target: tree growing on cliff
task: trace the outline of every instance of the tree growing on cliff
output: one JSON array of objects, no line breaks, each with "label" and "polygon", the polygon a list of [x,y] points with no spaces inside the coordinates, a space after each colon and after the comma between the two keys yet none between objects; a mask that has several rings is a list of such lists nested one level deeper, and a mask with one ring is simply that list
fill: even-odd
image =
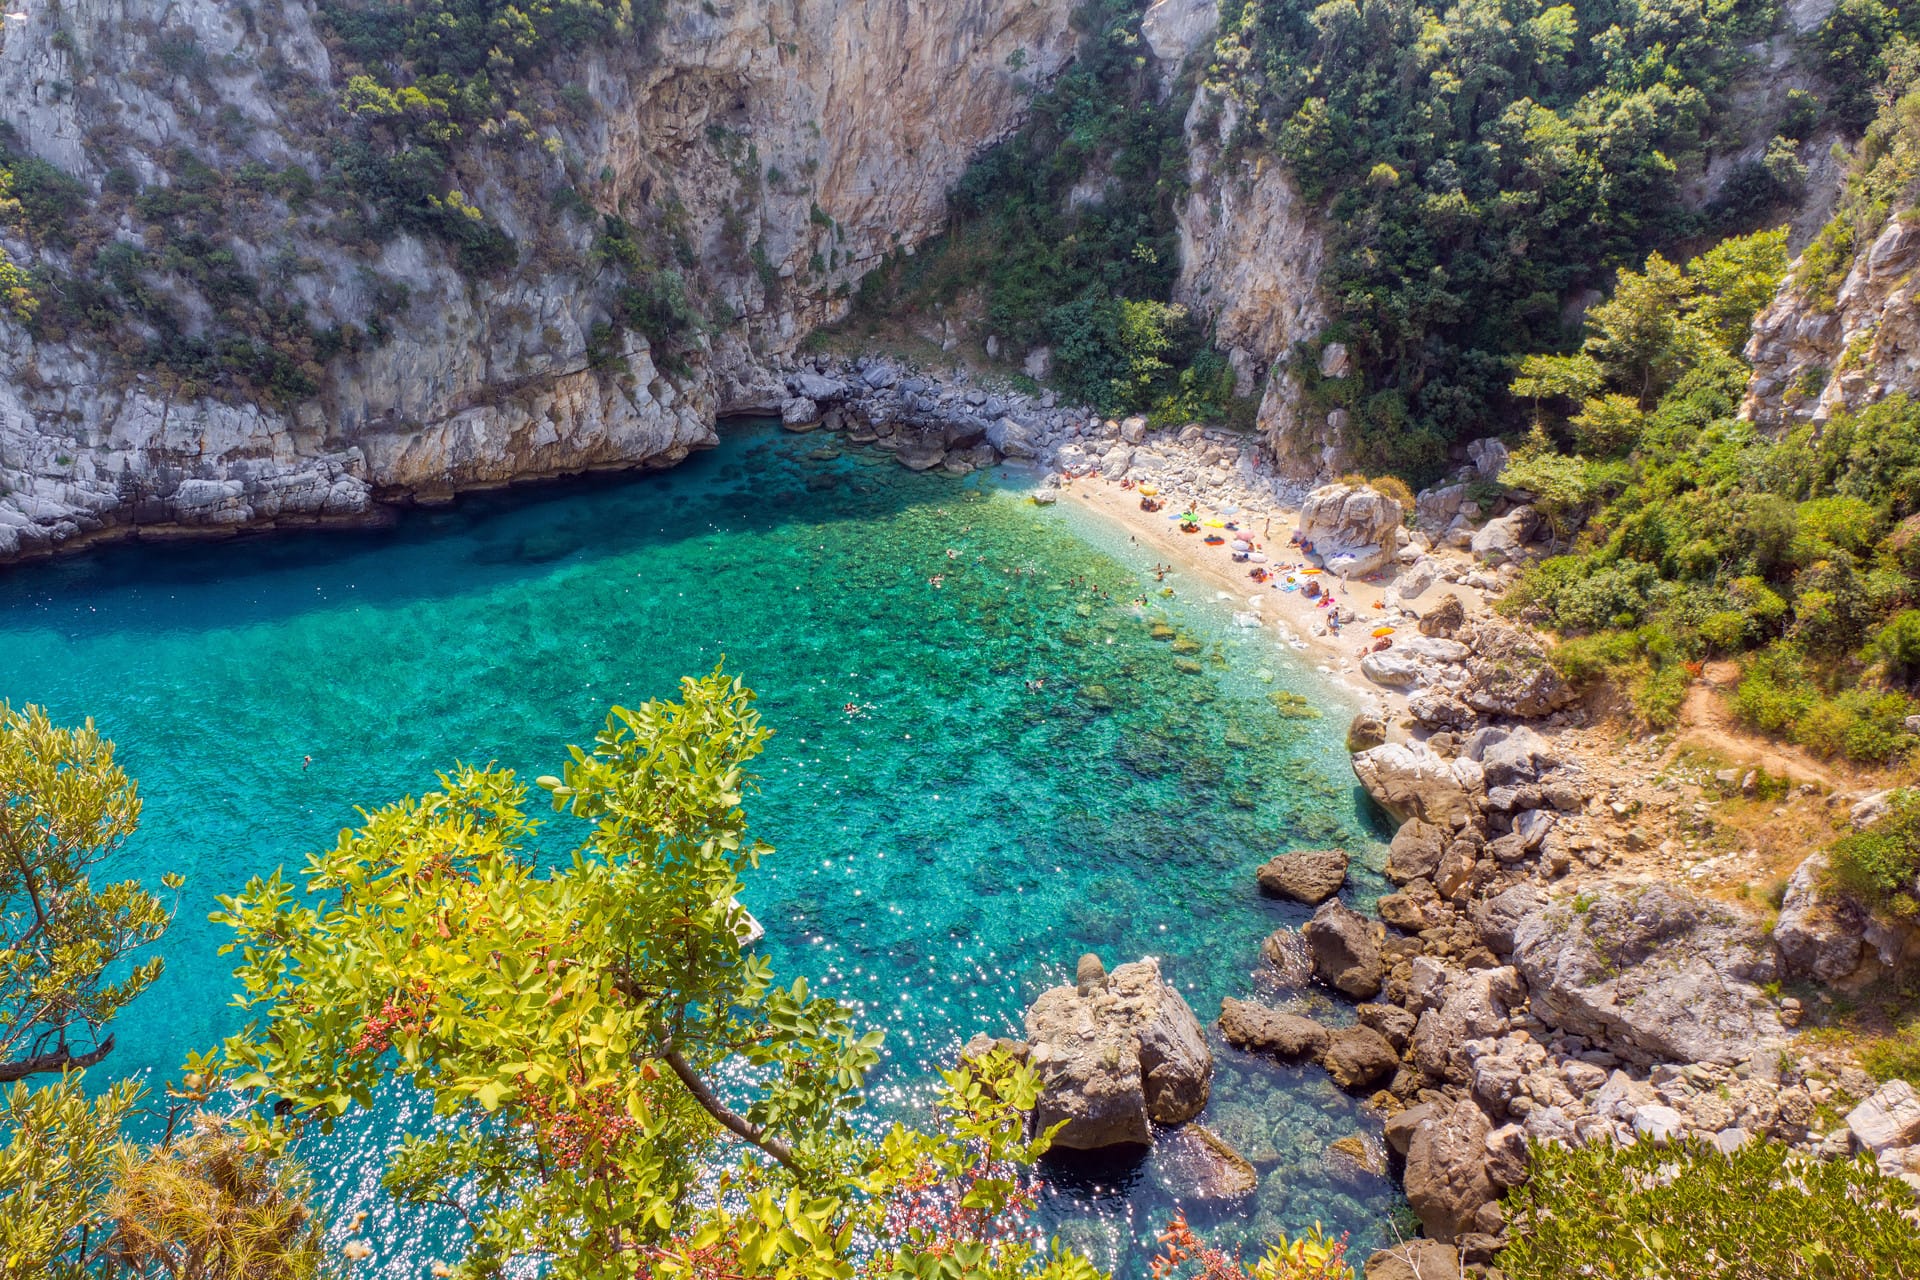
[{"label": "tree growing on cliff", "polygon": [[443,1121],[433,1133],[408,1135],[387,1169],[384,1185],[403,1202],[452,1207],[469,1228],[457,1275],[498,1276],[529,1262],[562,1277],[810,1275],[845,1280],[862,1253],[884,1274],[1093,1277],[1093,1268],[1072,1255],[1043,1256],[1009,1228],[1027,1194],[1018,1168],[1047,1145],[1023,1136],[1037,1078],[1001,1054],[947,1076],[942,1137],[896,1128],[876,1139],[856,1124],[865,1072],[878,1060],[879,1032],[860,1032],[846,1007],[812,993],[804,980],[778,984],[767,961],[742,949],[741,875],[769,850],[746,832],[747,766],[767,740],[747,688],[720,672],[683,682],[680,700],[614,709],[590,750],[575,749],[561,776],[539,779],[578,837],[558,864],[541,864],[526,789],[508,770],[462,766],[441,778],[441,790],[380,809],[308,862],[304,894],[276,872],[223,901],[217,919],[235,929],[243,1001],[261,1020],[223,1046],[233,1078],[325,1126],[394,1087],[417,1091]]}]

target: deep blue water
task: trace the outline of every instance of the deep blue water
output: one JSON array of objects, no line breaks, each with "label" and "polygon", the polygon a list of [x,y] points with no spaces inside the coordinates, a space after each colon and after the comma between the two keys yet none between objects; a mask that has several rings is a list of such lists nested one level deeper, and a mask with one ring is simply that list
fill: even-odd
[{"label": "deep blue water", "polygon": [[[1167,598],[1125,536],[1082,510],[1036,508],[988,477],[914,476],[880,456],[758,427],[732,430],[720,448],[668,473],[479,496],[375,532],[271,536],[224,544],[121,549],[0,574],[0,697],[44,704],[57,719],[95,718],[143,789],[144,824],[115,867],[155,885],[165,869],[187,876],[161,982],[119,1021],[119,1049],[94,1075],[136,1073],[157,1082],[236,1025],[221,932],[205,920],[216,895],[330,842],[356,812],[426,788],[454,760],[496,760],[528,775],[556,771],[567,742],[590,740],[610,703],[673,695],[678,678],[725,660],[757,690],[772,739],[749,815],[776,850],[745,893],[781,975],[804,974],[890,1032],[874,1095],[883,1108],[914,1112],[934,1067],[973,1031],[1016,1032],[1023,1006],[1093,949],[1111,965],[1152,953],[1207,1022],[1222,996],[1250,991],[1261,937],[1306,913],[1256,896],[1251,870],[1281,848],[1340,844],[1377,863],[1379,833],[1362,810],[1341,741],[1349,709],[1268,632],[1234,630],[1228,608],[1170,578]],[[1332,1180],[1322,1156],[1330,1140],[1376,1127],[1314,1069],[1274,1069],[1228,1050],[1216,1041],[1215,1100],[1204,1118],[1262,1168],[1258,1199],[1227,1214],[1195,1214],[1229,1242],[1321,1221],[1370,1242],[1398,1203],[1385,1179]],[[1137,1276],[1173,1200],[1150,1162],[1052,1168],[1044,1221],[1106,1265]],[[334,1216],[367,1209],[382,1275],[424,1275],[436,1230],[386,1204],[376,1187],[379,1151],[422,1109],[400,1098],[376,1122],[350,1126],[307,1150]],[[1275,694],[1303,694],[1326,714],[1303,719]],[[1156,620],[1180,632],[1171,645],[1149,634]],[[1368,897],[1380,886],[1363,873],[1348,893]]]}]

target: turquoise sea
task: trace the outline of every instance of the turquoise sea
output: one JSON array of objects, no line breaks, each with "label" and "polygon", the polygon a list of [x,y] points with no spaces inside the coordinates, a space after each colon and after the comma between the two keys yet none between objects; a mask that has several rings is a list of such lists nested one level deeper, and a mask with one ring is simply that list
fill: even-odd
[{"label": "turquoise sea", "polygon": [[[922,1114],[931,1073],[972,1032],[1016,1033],[1024,1005],[1093,949],[1110,965],[1153,954],[1209,1024],[1222,996],[1256,991],[1259,939],[1307,913],[1257,896],[1253,867],[1285,848],[1341,845],[1377,867],[1381,836],[1353,783],[1341,739],[1350,709],[1269,631],[1236,630],[1228,603],[1170,577],[1168,597],[1126,535],[1083,511],[1035,508],[993,476],[914,476],[885,457],[757,424],[729,428],[721,447],[671,472],[479,495],[378,531],[262,537],[222,544],[124,548],[0,573],[0,697],[44,704],[58,720],[94,716],[142,787],[145,821],[114,869],[157,883],[166,869],[185,873],[163,979],[119,1021],[119,1049],[94,1075],[136,1073],[156,1084],[235,1025],[229,968],[206,916],[216,896],[330,841],[364,807],[425,790],[455,760],[495,760],[531,775],[557,770],[566,743],[589,740],[610,704],[673,695],[678,677],[726,662],[756,689],[773,738],[749,814],[776,851],[744,893],[779,974],[808,976],[890,1033],[873,1095],[889,1113]],[[1261,1168],[1258,1198],[1231,1211],[1190,1213],[1230,1245],[1315,1222],[1352,1233],[1360,1256],[1387,1230],[1401,1203],[1385,1177],[1330,1173],[1326,1144],[1378,1126],[1313,1068],[1279,1069],[1225,1049],[1216,1036],[1215,1098],[1204,1119]],[[1127,1276],[1140,1276],[1175,1194],[1150,1160],[1050,1163],[1042,1224]],[[380,1153],[423,1108],[398,1098],[373,1121],[348,1126],[305,1150],[335,1220],[366,1209],[378,1275],[424,1276],[441,1230],[385,1203],[376,1186]],[[1347,893],[1365,902],[1381,885],[1363,869]],[[1300,716],[1296,694],[1325,714]]]}]

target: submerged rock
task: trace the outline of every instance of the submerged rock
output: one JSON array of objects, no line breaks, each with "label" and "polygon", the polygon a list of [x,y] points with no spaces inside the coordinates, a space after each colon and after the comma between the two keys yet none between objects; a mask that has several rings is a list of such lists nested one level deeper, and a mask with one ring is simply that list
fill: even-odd
[{"label": "submerged rock", "polygon": [[1198,1021],[1184,999],[1163,979],[1155,958],[1121,965],[1095,984],[1083,957],[1079,985],[1054,987],[1042,993],[1024,1015],[1032,1063],[1040,1074],[1042,1091],[1035,1110],[1036,1123],[1043,1129],[1063,1120],[1067,1122],[1054,1141],[1060,1147],[1082,1149],[1149,1143],[1152,1124],[1179,1124],[1200,1113],[1208,1100],[1213,1063]]},{"label": "submerged rock", "polygon": [[1198,1123],[1187,1123],[1163,1136],[1156,1146],[1151,1163],[1156,1177],[1166,1191],[1178,1200],[1230,1201],[1253,1194],[1258,1189],[1258,1175],[1253,1165],[1222,1138]]}]

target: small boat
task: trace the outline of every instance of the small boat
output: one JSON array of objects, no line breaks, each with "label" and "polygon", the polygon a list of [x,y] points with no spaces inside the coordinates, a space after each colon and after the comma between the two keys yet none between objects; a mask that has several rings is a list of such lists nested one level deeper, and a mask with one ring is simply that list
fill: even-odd
[{"label": "small boat", "polygon": [[1375,629],[1371,632],[1372,637],[1377,638],[1393,634],[1396,629],[1392,626],[1383,626]]}]

